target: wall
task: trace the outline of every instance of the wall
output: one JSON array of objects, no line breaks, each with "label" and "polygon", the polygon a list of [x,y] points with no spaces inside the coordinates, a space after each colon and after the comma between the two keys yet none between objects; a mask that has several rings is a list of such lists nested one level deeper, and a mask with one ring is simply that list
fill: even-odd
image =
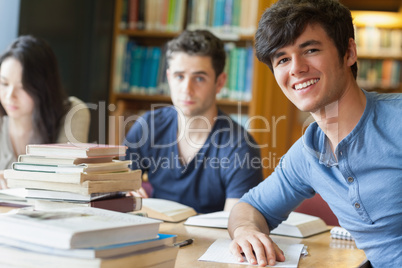
[{"label": "wall", "polygon": [[0,0],[0,53],[5,50],[8,46],[18,35],[18,31],[20,0],[12,0],[14,1],[6,0]]},{"label": "wall", "polygon": [[89,141],[104,143],[106,139],[107,112],[104,107],[107,107],[111,47],[114,7],[114,1],[108,0],[21,0],[19,27],[19,35],[31,34],[43,38],[52,46],[58,59],[63,85],[69,95],[76,96],[91,105],[91,124]]}]

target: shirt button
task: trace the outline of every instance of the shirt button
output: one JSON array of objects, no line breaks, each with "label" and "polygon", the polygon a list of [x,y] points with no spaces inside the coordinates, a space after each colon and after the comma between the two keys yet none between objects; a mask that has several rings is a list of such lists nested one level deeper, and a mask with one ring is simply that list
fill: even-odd
[{"label": "shirt button", "polygon": [[354,205],[356,209],[359,209],[360,208],[360,204],[356,202]]},{"label": "shirt button", "polygon": [[342,151],[339,152],[342,157]]},{"label": "shirt button", "polygon": [[348,177],[348,182],[351,183],[354,181],[353,177]]}]

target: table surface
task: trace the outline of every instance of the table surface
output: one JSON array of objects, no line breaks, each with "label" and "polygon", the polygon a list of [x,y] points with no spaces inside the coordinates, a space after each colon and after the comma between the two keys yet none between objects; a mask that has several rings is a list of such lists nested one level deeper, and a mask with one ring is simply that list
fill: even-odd
[{"label": "table surface", "polygon": [[[365,255],[363,251],[356,248],[355,243],[351,241],[331,239],[329,231],[315,235],[305,239],[294,238],[281,236],[276,236],[289,243],[300,243],[307,246],[308,255],[300,258],[299,265],[300,268],[307,267],[332,267],[343,268],[358,267],[365,259]],[[230,267],[237,268],[255,267],[257,266],[199,261],[198,258],[205,253],[209,246],[218,238],[230,238],[226,229],[211,228],[190,226],[186,226],[182,223],[163,223],[159,232],[169,234],[177,234],[177,241],[182,241],[191,238],[195,241],[190,245],[180,248],[177,258],[175,268],[200,267]]]},{"label": "table surface", "polygon": [[[361,250],[357,249],[353,241],[349,241],[336,239],[331,239],[329,231],[303,239],[280,236],[280,238],[286,242],[293,243],[301,243],[307,246],[308,255],[300,258],[299,268],[328,267],[346,268],[357,267],[365,260],[365,253]],[[175,268],[202,267],[227,267],[240,268],[255,267],[257,266],[199,261],[198,258],[205,253],[209,246],[218,238],[230,238],[226,229],[211,228],[190,226],[186,226],[182,223],[165,223],[161,223],[160,233],[171,234],[177,235],[177,242],[191,238],[195,241],[190,245],[180,248],[177,257]],[[0,213],[6,212],[13,208],[0,206]]]}]

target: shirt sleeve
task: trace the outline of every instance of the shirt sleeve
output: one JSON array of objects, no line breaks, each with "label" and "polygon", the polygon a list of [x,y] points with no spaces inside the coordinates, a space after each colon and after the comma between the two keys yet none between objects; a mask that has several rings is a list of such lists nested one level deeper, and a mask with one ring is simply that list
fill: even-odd
[{"label": "shirt sleeve", "polygon": [[276,228],[282,221],[286,220],[289,214],[305,199],[314,196],[315,192],[313,188],[309,185],[308,181],[302,178],[308,178],[310,165],[303,156],[300,140],[293,146],[285,156],[281,158],[280,162],[272,174],[256,187],[251,190],[242,197],[241,201],[248,203],[257,209],[266,218],[270,230]]},{"label": "shirt sleeve", "polygon": [[143,154],[144,151],[148,145],[149,136],[149,132],[148,119],[149,115],[148,113],[143,116],[138,118],[128,132],[124,141],[124,145],[127,146],[126,154],[124,159],[132,161],[131,169],[135,170],[136,169],[140,169],[145,172],[147,166],[150,166],[144,161],[147,161]]}]

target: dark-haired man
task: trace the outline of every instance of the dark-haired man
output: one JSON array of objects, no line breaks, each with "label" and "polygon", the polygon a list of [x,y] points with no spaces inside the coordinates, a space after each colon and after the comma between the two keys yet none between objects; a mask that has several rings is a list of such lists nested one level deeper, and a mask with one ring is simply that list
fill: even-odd
[{"label": "dark-haired man", "polygon": [[161,108],[147,113],[137,121],[127,135],[125,143],[128,147],[126,158],[132,160],[133,169],[141,169],[148,173],[148,177],[153,189],[152,197],[173,200],[192,207],[198,212],[205,213],[223,210],[230,210],[243,194],[262,181],[262,173],[259,150],[251,136],[245,130],[217,108],[216,96],[224,85],[226,80],[226,75],[223,71],[225,64],[225,54],[223,42],[208,31],[199,30],[195,31],[185,31],[179,36],[168,43],[167,48],[168,69],[167,74],[173,106]]},{"label": "dark-haired man", "polygon": [[232,238],[231,251],[241,262],[243,253],[251,263],[263,266],[284,260],[284,254],[269,237],[269,232],[285,219],[304,199],[313,197],[316,192],[323,197],[337,217],[341,226],[347,229],[355,239],[357,246],[365,251],[367,257],[373,267],[402,267],[402,127],[399,116],[402,112],[402,94],[378,94],[364,91],[356,84],[357,58],[353,26],[350,11],[336,0],[280,0],[265,11],[259,23],[255,46],[258,59],[269,66],[283,92],[300,110],[310,112],[315,121],[285,155],[276,169],[265,181],[248,192],[232,210],[229,222],[229,232]]}]

